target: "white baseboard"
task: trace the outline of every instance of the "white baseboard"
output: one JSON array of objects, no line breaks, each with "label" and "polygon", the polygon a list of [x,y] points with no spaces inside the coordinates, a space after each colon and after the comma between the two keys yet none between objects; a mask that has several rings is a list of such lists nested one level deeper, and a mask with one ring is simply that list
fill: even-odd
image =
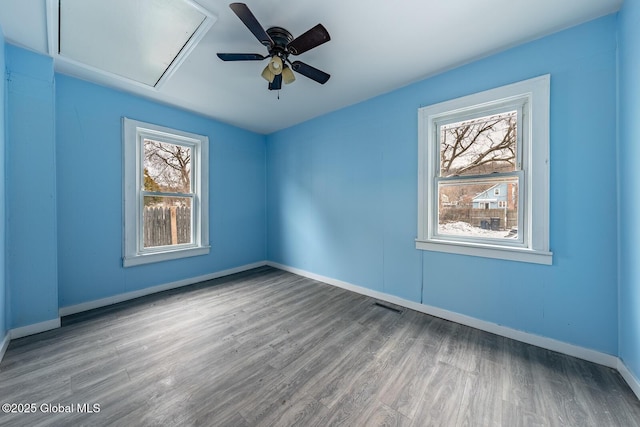
[{"label": "white baseboard", "polygon": [[617,369],[623,378],[638,398],[640,400],[640,380],[634,376],[632,372],[628,368],[624,362],[620,359],[618,359],[618,364]]},{"label": "white baseboard", "polygon": [[10,339],[15,339],[47,331],[53,329],[59,328],[61,325],[60,317],[46,321],[20,327],[12,329],[9,332]]},{"label": "white baseboard", "polygon": [[269,261],[267,265],[305,277],[317,280],[341,288],[404,307],[437,317],[509,338],[568,355],[616,369],[618,368],[619,359],[615,356],[553,339],[518,330],[436,307],[411,301],[381,292],[355,285],[350,283]]},{"label": "white baseboard", "polygon": [[10,333],[8,330],[6,334],[5,332],[4,338],[0,342],[0,362],[2,362],[2,360],[10,342]]},{"label": "white baseboard", "polygon": [[59,308],[59,314],[61,317],[86,311],[141,297],[160,292],[222,277],[241,272],[267,265],[266,260],[254,263],[245,265],[213,273],[150,287],[109,297],[69,306]]}]

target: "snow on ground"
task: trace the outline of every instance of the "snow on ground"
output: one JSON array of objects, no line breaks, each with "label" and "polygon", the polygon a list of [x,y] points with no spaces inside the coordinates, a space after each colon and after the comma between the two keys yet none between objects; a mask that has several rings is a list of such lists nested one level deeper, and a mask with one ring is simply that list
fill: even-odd
[{"label": "snow on ground", "polygon": [[475,227],[466,222],[458,221],[456,222],[451,222],[438,225],[438,233],[441,234],[455,235],[490,238],[497,238],[516,237],[513,235],[509,236],[509,231],[501,230],[503,231],[498,231],[483,229],[479,227]]}]

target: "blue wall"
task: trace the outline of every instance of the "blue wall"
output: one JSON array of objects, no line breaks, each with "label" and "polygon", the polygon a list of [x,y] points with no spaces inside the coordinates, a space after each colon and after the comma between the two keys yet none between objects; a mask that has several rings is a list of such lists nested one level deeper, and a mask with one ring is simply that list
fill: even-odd
[{"label": "blue wall", "polygon": [[[56,129],[58,217],[58,275],[60,308],[170,282],[194,277],[265,260],[265,237],[265,151],[264,136],[219,123],[203,117],[62,75],[56,75]],[[209,255],[127,268],[122,268],[122,161],[121,120],[122,116],[208,136],[210,143],[210,241],[212,248]]]},{"label": "blue wall", "polygon": [[52,59],[11,45],[6,45],[6,65],[8,74],[7,95],[7,134],[6,169],[7,273],[8,299],[10,307],[8,328],[16,328],[58,318],[57,258],[55,160],[55,94],[53,64]]},{"label": "blue wall", "polygon": [[640,247],[640,169],[637,165],[640,161],[640,89],[640,33],[640,2],[636,0],[626,0],[619,15],[620,51],[620,81],[619,85],[620,103],[620,141],[619,199],[620,203],[620,243],[619,344],[619,356],[636,377],[640,379]]},{"label": "blue wall", "polygon": [[6,284],[6,270],[5,266],[6,246],[6,213],[5,184],[6,180],[5,169],[5,106],[6,102],[5,91],[6,74],[5,55],[5,42],[1,26],[0,29],[0,72],[3,78],[0,88],[0,343],[4,338],[8,330],[8,306],[6,298],[7,289]]},{"label": "blue wall", "polygon": [[[378,97],[276,133],[267,138],[267,166],[268,258],[272,261],[502,325],[611,354],[617,354],[616,99],[616,15],[611,15],[512,49]],[[420,107],[548,73],[551,74],[551,248],[554,253],[553,267],[415,250],[414,240],[417,232],[417,111]]]}]

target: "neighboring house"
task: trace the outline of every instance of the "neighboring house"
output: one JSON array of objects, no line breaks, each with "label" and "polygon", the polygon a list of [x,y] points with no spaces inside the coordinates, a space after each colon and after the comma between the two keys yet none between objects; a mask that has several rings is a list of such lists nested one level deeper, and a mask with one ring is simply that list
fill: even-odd
[{"label": "neighboring house", "polygon": [[459,202],[457,201],[450,201],[450,198],[447,194],[441,193],[440,197],[441,199],[441,206],[450,208],[457,207]]},{"label": "neighboring house", "polygon": [[475,209],[488,209],[507,208],[511,209],[515,207],[515,197],[509,197],[516,194],[515,185],[510,183],[499,183],[476,195],[472,200],[472,207]]}]

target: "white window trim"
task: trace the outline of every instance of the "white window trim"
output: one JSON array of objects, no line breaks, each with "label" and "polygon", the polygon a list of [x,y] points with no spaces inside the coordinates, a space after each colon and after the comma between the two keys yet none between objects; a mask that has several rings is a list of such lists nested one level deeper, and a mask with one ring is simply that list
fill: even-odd
[{"label": "white window trim", "polygon": [[[209,242],[208,159],[208,137],[125,118],[123,118],[123,251],[123,266],[127,267],[182,258],[208,254],[210,250]],[[142,139],[150,137],[164,142],[177,143],[182,142],[192,146],[192,166],[194,173],[193,183],[195,196],[192,206],[194,244],[174,246],[164,248],[143,249],[140,237],[142,212],[141,192],[142,186]]]},{"label": "white window trim", "polygon": [[[416,249],[534,263],[552,265],[552,254],[549,250],[549,129],[550,75],[542,76],[418,109],[418,235],[416,242]],[[429,138],[435,138],[435,121],[443,116],[462,115],[483,108],[491,108],[522,97],[528,97],[530,126],[523,127],[528,134],[527,143],[523,145],[524,176],[523,194],[525,198],[523,215],[526,229],[519,231],[524,233],[524,244],[520,247],[508,246],[493,242],[447,240],[445,236],[437,236],[432,214],[437,211],[434,182],[439,157],[434,149],[439,148],[430,145]]]}]

